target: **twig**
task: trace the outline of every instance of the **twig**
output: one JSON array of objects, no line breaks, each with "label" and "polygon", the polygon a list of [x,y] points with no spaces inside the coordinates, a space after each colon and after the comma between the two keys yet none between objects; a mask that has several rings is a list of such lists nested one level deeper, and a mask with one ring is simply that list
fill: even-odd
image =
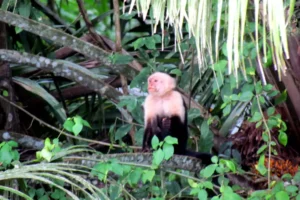
[{"label": "twig", "polygon": [[98,45],[102,47],[103,49],[108,50],[108,49],[104,42],[103,41],[96,32],[93,27],[93,25],[89,19],[88,18],[87,13],[84,7],[84,4],[82,0],[77,0],[77,3],[79,7],[80,12],[82,15],[88,29],[88,30],[91,34],[94,39],[98,44]]}]

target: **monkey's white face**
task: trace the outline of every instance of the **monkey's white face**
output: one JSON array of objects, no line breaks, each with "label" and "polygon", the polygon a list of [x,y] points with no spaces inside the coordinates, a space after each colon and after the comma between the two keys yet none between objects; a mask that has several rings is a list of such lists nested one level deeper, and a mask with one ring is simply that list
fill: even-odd
[{"label": "monkey's white face", "polygon": [[175,81],[172,77],[167,74],[159,72],[156,72],[148,78],[148,93],[157,96],[162,96],[164,95],[175,88]]}]

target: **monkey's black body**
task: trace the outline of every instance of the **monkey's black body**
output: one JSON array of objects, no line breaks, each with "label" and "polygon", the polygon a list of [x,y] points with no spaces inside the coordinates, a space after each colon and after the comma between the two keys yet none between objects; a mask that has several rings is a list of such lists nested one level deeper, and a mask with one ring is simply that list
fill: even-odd
[{"label": "monkey's black body", "polygon": [[[169,95],[173,97],[164,101],[165,97],[161,97],[162,101],[161,103],[156,103],[161,99],[156,97],[157,101],[151,100],[146,101],[145,105],[145,109],[151,109],[152,117],[146,113],[145,116],[146,123],[145,124],[145,129],[143,141],[143,151],[149,151],[151,147],[151,141],[154,135],[156,135],[160,141],[163,141],[165,137],[169,135],[173,137],[178,139],[178,144],[174,145],[174,154],[193,156],[202,160],[204,164],[210,164],[212,155],[207,153],[200,153],[187,150],[188,133],[187,114],[187,109],[183,99],[180,94],[176,90],[172,90]],[[172,95],[172,93],[176,93],[176,95]],[[153,107],[146,107],[151,105]],[[172,114],[169,113],[170,109]]]},{"label": "monkey's black body", "polygon": [[174,152],[175,154],[186,155],[186,148],[188,136],[188,133],[186,121],[183,124],[179,116],[166,117],[164,116],[157,116],[156,119],[147,122],[144,135],[143,142],[143,149],[149,149],[151,146],[151,141],[153,136],[156,135],[160,141],[163,141],[165,137],[169,135],[173,137],[178,139],[178,144],[174,145]]}]

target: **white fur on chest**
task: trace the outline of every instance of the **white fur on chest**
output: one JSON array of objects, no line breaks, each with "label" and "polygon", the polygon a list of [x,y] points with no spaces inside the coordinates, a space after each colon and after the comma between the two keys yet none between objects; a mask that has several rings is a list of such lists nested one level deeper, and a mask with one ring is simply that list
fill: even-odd
[{"label": "white fur on chest", "polygon": [[145,119],[148,120],[156,116],[167,117],[175,116],[176,115],[180,117],[182,121],[184,121],[185,111],[185,109],[183,105],[183,101],[181,96],[178,92],[174,91],[173,90],[170,94],[163,97],[159,97],[151,95],[148,95],[145,101],[144,107],[145,109]]}]

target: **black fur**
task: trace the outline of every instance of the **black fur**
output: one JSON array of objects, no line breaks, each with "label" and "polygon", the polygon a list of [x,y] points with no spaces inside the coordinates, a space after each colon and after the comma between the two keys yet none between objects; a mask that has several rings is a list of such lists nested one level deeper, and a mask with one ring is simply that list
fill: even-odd
[{"label": "black fur", "polygon": [[202,160],[204,164],[210,164],[212,155],[208,153],[203,153],[195,152],[187,150],[188,132],[186,105],[183,102],[184,110],[185,110],[183,123],[179,115],[175,115],[170,117],[168,116],[162,116],[158,115],[153,119],[147,121],[144,134],[143,143],[143,151],[149,151],[151,148],[151,141],[153,136],[156,135],[160,141],[163,141],[165,137],[169,135],[173,137],[178,139],[178,144],[174,145],[174,152],[175,154],[192,156]]}]

